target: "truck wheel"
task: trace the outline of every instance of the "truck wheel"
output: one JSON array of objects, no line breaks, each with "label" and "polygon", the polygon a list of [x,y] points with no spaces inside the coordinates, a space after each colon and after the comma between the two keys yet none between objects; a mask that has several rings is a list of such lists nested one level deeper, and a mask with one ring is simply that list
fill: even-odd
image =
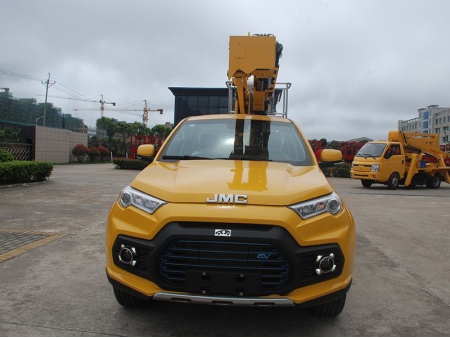
[{"label": "truck wheel", "polygon": [[373,182],[369,180],[361,180],[361,182],[362,186],[366,188],[370,188]]},{"label": "truck wheel", "polygon": [[321,304],[316,306],[312,308],[314,314],[320,316],[335,316],[339,315],[342,311],[344,307],[346,299],[346,295],[345,295],[340,298],[327,303]]},{"label": "truck wheel", "polygon": [[113,286],[114,294],[118,303],[123,306],[127,308],[133,309],[140,308],[146,308],[150,305],[150,301],[139,298],[132,295],[124,292],[114,287]]},{"label": "truck wheel", "polygon": [[437,175],[430,177],[426,180],[426,184],[427,188],[433,189],[437,189],[440,187],[441,181],[440,177]]},{"label": "truck wheel", "polygon": [[399,174],[397,173],[393,173],[389,178],[387,184],[388,182],[388,188],[391,190],[396,190],[398,188],[399,184]]}]

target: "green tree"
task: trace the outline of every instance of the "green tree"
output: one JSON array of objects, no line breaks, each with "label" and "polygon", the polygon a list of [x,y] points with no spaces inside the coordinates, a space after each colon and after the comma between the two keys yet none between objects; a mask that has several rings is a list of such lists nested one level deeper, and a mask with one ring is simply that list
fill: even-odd
[{"label": "green tree", "polygon": [[329,149],[330,148],[331,149],[336,149],[336,151],[339,147],[339,141],[334,140],[332,141],[328,144]]},{"label": "green tree", "polygon": [[118,131],[118,122],[116,119],[112,118],[104,117],[104,116],[98,119],[97,118],[96,125],[97,129],[101,129],[101,130],[105,131],[106,134],[108,139],[108,148],[114,136]]},{"label": "green tree", "polygon": [[6,127],[1,130],[0,131],[0,142],[8,142],[15,143],[19,142],[19,138],[20,130],[16,132],[7,127]]},{"label": "green tree", "polygon": [[142,123],[138,122],[135,122],[128,124],[129,131],[129,135],[152,135],[152,133],[151,129],[146,126]]},{"label": "green tree", "polygon": [[[129,123],[122,121],[121,121],[117,123],[117,133],[120,134],[121,137],[120,142],[122,146],[126,149],[128,139],[130,134],[129,132],[130,128],[129,127]],[[120,149],[117,150],[120,151]]]},{"label": "green tree", "polygon": [[156,125],[150,130],[154,133],[153,134],[164,138],[167,137],[172,130],[172,128],[171,127],[167,127],[164,125]]}]

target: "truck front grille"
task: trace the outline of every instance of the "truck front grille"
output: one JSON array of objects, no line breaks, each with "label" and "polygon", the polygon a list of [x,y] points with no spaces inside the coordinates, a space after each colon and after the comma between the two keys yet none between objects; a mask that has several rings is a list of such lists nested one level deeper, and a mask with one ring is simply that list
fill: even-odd
[{"label": "truck front grille", "polygon": [[[189,278],[197,278],[196,274],[221,278],[232,278],[228,284],[233,284],[234,279],[251,275],[252,279],[252,285],[259,284],[257,289],[260,295],[267,295],[275,293],[283,288],[290,282],[291,272],[291,265],[286,256],[277,245],[265,243],[220,241],[198,240],[173,240],[159,257],[159,276],[175,290],[184,291],[189,287]],[[227,289],[223,286],[216,289],[226,293],[236,293],[236,288]],[[203,288],[201,292],[209,292]],[[198,280],[197,284],[202,282]]]}]

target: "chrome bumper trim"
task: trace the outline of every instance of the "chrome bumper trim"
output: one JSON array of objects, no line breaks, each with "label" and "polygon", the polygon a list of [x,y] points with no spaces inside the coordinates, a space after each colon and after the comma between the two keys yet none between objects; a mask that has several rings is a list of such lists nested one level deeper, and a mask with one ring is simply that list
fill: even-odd
[{"label": "chrome bumper trim", "polygon": [[259,306],[264,307],[277,306],[296,306],[292,300],[285,298],[249,298],[227,297],[201,296],[197,295],[185,294],[168,293],[164,292],[158,292],[153,297],[154,300],[159,300],[177,302],[191,303],[196,304],[219,305],[244,306]]}]

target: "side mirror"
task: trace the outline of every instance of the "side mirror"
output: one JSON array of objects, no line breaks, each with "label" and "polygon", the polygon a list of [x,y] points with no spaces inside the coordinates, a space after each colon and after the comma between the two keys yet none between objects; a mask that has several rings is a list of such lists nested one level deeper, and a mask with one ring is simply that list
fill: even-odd
[{"label": "side mirror", "polygon": [[149,163],[153,161],[156,154],[155,146],[152,144],[146,144],[144,145],[140,145],[138,148],[136,158]]},{"label": "side mirror", "polygon": [[384,156],[385,159],[388,159],[392,157],[392,152],[393,151],[390,150],[386,151],[386,152]]},{"label": "side mirror", "polygon": [[338,150],[332,149],[324,149],[321,153],[321,161],[318,166],[322,168],[334,166],[337,163],[342,161],[342,152]]}]

